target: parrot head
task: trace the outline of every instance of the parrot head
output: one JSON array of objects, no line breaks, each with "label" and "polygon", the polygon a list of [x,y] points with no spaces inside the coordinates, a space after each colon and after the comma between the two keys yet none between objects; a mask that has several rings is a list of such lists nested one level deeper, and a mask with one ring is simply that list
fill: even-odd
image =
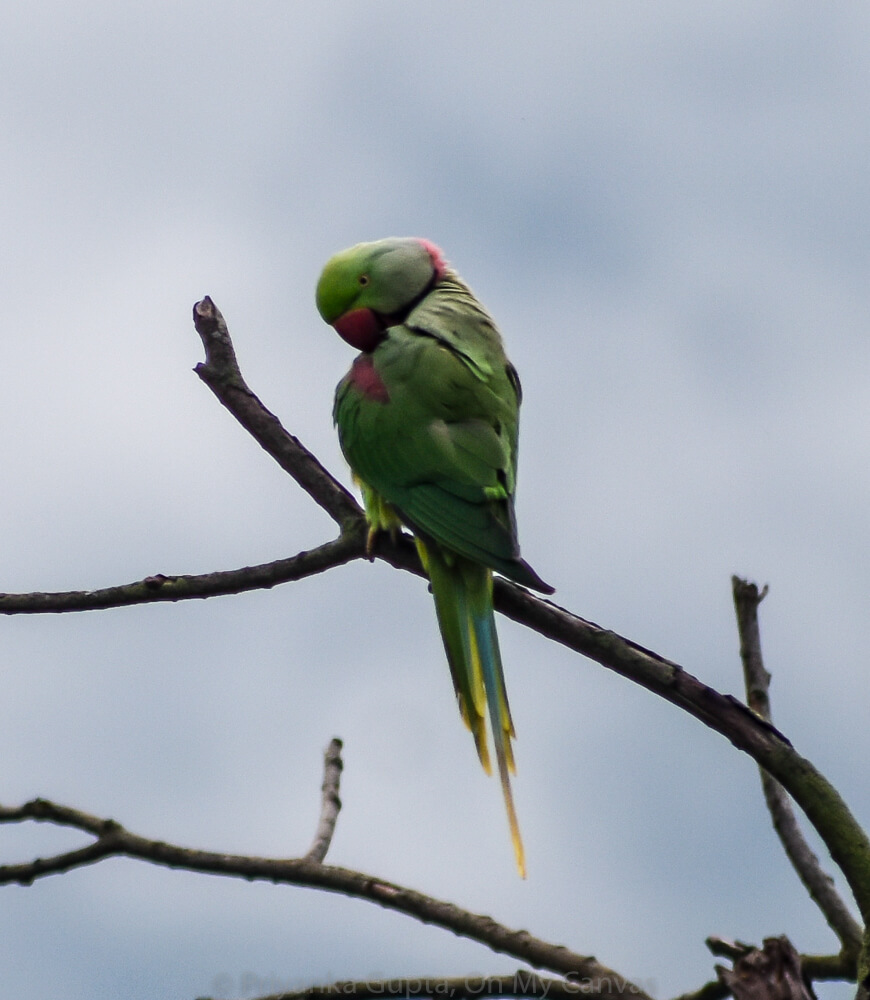
[{"label": "parrot head", "polygon": [[422,239],[393,237],[378,241],[358,244],[333,256],[324,267],[317,286],[316,299],[318,311],[325,321],[334,327],[343,339],[360,351],[372,351],[382,340],[388,327],[400,321],[444,274],[447,266],[441,252],[434,244]]}]

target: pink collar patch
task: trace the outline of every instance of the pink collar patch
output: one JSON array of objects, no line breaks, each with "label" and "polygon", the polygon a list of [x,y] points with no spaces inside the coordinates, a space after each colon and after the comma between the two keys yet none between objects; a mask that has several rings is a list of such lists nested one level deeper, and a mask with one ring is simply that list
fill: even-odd
[{"label": "pink collar patch", "polygon": [[441,249],[429,240],[420,238],[419,241],[429,254],[435,272],[436,280],[440,280],[444,275],[448,267],[447,262]]},{"label": "pink collar patch", "polygon": [[371,354],[361,354],[354,360],[348,377],[350,382],[362,395],[371,400],[385,404],[390,401],[389,393],[383,381],[375,368]]}]

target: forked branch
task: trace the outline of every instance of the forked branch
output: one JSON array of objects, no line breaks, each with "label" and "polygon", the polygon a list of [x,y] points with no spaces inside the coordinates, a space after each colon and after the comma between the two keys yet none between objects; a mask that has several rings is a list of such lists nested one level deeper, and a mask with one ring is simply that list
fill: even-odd
[{"label": "forked branch", "polygon": [[[297,859],[276,859],[202,851],[146,838],[131,832],[113,819],[103,819],[41,798],[17,807],[0,807],[0,824],[36,820],[78,829],[95,837],[92,843],[80,849],[16,865],[0,866],[0,884],[28,884],[48,875],[64,872],[114,856],[128,856],[170,868],[314,888],[363,899],[478,942],[495,951],[505,953],[536,968],[545,969],[579,983],[621,984],[600,990],[596,995],[609,998],[627,993],[642,1000],[651,1000],[640,988],[590,956],[579,955],[562,946],[543,941],[522,930],[512,930],[484,915],[476,914],[392,882],[345,868],[324,865],[309,856]],[[324,785],[333,780],[327,775]]]}]

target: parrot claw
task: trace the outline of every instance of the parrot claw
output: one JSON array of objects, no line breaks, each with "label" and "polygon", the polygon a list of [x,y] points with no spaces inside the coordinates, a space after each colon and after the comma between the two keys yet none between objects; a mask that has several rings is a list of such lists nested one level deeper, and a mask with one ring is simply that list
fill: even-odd
[{"label": "parrot claw", "polygon": [[374,551],[378,535],[384,530],[388,530],[390,538],[393,543],[397,542],[401,532],[397,524],[390,524],[386,529],[381,525],[378,526],[370,525],[367,534],[365,550],[366,556],[369,561],[374,561],[375,555]]},{"label": "parrot claw", "polygon": [[374,549],[379,529],[374,526],[370,526],[367,534],[365,550],[366,556],[369,561],[374,561]]}]

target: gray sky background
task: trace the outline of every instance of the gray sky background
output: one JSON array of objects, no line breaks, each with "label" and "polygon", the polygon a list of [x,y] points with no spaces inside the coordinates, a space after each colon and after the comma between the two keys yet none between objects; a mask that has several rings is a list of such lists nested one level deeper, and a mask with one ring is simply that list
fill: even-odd
[{"label": "gray sky background", "polygon": [[[525,388],[518,511],[524,555],[557,590],[557,602],[668,656],[725,692],[742,687],[729,581],[735,571],[772,587],[761,618],[776,721],[867,822],[868,594],[870,226],[870,12],[865,4],[693,3],[118,3],[10,3],[0,14],[0,422],[0,591],[92,589],[149,575],[231,568],[289,555],[333,537],[332,525],[223,410],[190,370],[202,356],[189,308],[208,292],[227,317],[248,383],[318,457],[348,483],[331,424],[332,391],[353,355],[316,315],[312,290],[325,259],[355,241],[415,233],[437,241],[499,321]],[[318,813],[322,750],[334,734],[345,739],[344,808],[329,860],[396,880],[595,956],[666,998],[712,977],[706,934],[753,940],[785,932],[805,952],[835,951],[833,937],[799,886],[771,832],[752,762],[674,707],[504,619],[499,625],[518,737],[515,793],[528,854],[529,880],[516,878],[497,782],[483,776],[457,712],[426,586],[383,565],[356,564],[270,593],[74,616],[10,618],[0,622],[4,691],[0,712],[1,801],[14,804],[40,794],[120,821],[144,835],[220,850],[288,857],[307,850]],[[44,998],[244,996],[338,978],[508,972],[517,962],[361,903],[292,888],[242,884],[115,860],[1,894],[0,955],[7,995]],[[0,857],[13,862],[83,843],[69,831],[0,829]]]}]

